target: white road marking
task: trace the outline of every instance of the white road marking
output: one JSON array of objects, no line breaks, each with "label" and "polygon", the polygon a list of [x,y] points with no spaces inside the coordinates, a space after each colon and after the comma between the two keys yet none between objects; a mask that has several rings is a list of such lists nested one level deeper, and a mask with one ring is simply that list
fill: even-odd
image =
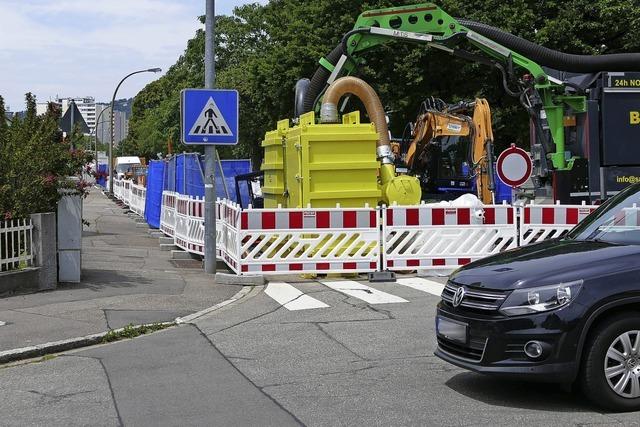
[{"label": "white road marking", "polygon": [[362,300],[370,304],[401,303],[408,301],[400,297],[380,291],[355,281],[346,280],[344,281],[321,281],[321,283],[330,288],[345,294]]},{"label": "white road marking", "polygon": [[401,285],[405,286],[424,292],[439,296],[441,295],[444,289],[444,285],[438,282],[418,277],[412,277],[410,278],[403,278],[397,279],[397,283]]},{"label": "white road marking", "polygon": [[285,282],[270,282],[265,290],[265,293],[286,308],[291,311],[329,307],[330,306],[303,293],[291,285]]}]

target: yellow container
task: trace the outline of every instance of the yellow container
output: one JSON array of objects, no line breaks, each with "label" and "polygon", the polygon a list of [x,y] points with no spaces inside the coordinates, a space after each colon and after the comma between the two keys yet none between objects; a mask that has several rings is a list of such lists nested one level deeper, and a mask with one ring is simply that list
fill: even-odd
[{"label": "yellow container", "polygon": [[260,169],[264,172],[264,185],[262,189],[265,208],[277,208],[279,204],[286,208],[285,186],[286,188],[284,163],[286,136],[289,129],[289,120],[282,120],[277,123],[277,129],[266,133],[263,141],[261,145],[264,150],[264,158]]},{"label": "yellow container", "polygon": [[376,143],[378,136],[374,125],[370,123],[361,124],[359,111],[343,115],[343,124],[315,124],[314,112],[310,112],[300,116],[299,124],[286,131],[285,178],[285,191],[288,195],[287,206],[291,208],[300,207],[335,207],[337,202],[343,207],[363,207],[367,204],[372,207],[376,207],[381,197],[381,191],[378,182],[378,162],[376,158]]}]

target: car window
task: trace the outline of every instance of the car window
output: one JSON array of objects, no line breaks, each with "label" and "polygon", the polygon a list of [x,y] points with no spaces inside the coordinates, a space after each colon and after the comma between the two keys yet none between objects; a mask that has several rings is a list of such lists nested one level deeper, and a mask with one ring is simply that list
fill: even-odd
[{"label": "car window", "polygon": [[625,244],[640,245],[640,185],[633,185],[605,203],[568,234],[566,238],[577,240],[588,240],[599,241],[617,244]]}]

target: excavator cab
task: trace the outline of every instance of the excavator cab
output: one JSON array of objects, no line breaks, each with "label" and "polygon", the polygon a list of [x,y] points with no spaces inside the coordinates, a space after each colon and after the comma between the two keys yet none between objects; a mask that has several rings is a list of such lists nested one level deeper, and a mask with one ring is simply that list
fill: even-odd
[{"label": "excavator cab", "polygon": [[491,122],[489,105],[484,99],[448,104],[439,99],[430,98],[423,103],[415,122],[409,124],[412,139],[410,144],[400,144],[397,149],[406,169],[407,174],[418,177],[422,187],[423,199],[450,199],[458,197],[462,193],[469,193],[477,191],[479,198],[485,203],[492,203],[493,180],[489,165],[493,162]]}]

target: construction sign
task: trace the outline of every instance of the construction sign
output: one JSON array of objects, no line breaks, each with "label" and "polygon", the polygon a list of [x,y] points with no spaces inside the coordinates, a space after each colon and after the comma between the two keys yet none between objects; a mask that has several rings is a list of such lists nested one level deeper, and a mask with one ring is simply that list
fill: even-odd
[{"label": "construction sign", "polygon": [[181,93],[181,133],[183,143],[198,145],[235,145],[238,141],[239,111],[238,92],[234,90],[188,89],[184,89]]}]

